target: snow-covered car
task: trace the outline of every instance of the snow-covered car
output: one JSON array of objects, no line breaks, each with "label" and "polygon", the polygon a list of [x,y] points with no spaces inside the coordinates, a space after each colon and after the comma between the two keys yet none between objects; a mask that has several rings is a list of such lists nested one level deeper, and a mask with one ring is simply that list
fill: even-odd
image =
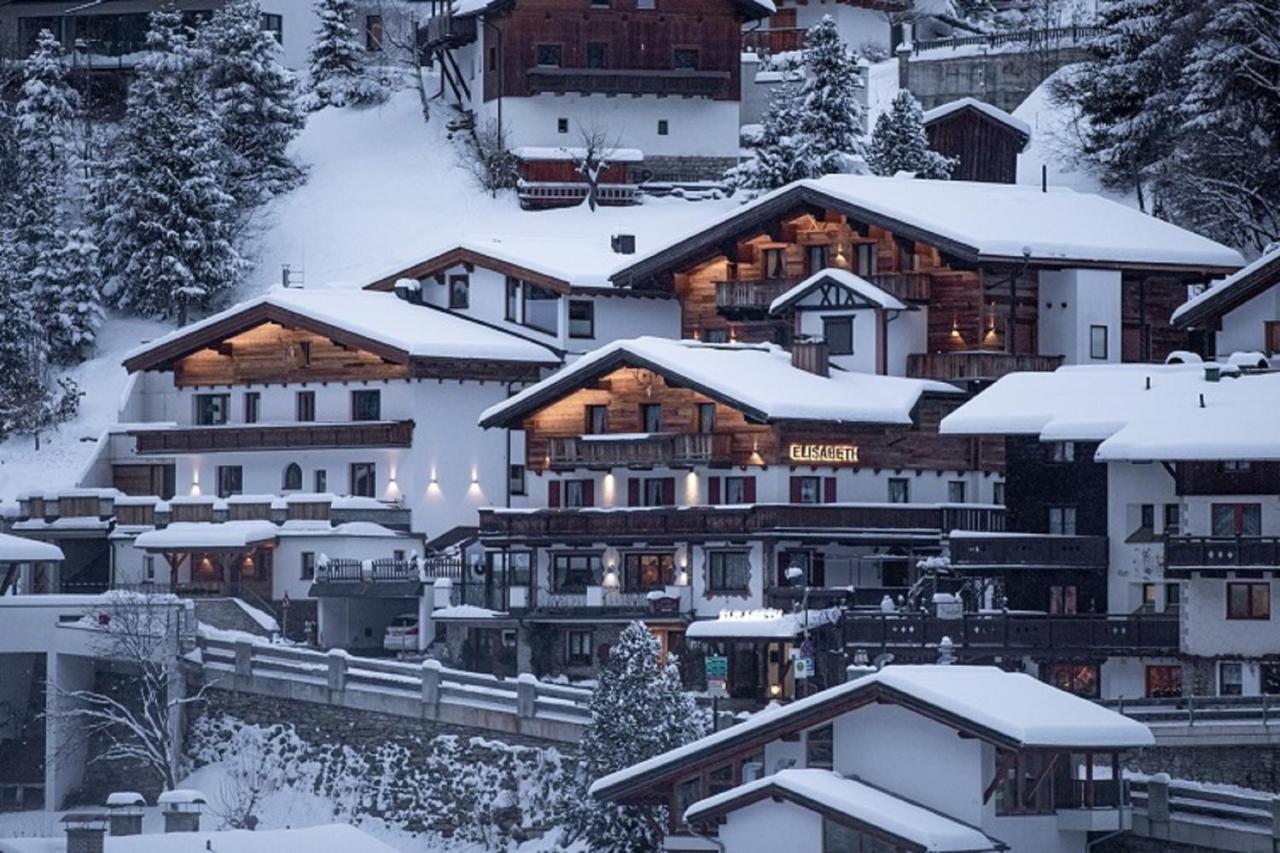
[{"label": "snow-covered car", "polygon": [[418,651],[418,638],[420,629],[418,616],[414,614],[403,614],[394,618],[386,628],[384,636],[384,649],[391,651]]}]

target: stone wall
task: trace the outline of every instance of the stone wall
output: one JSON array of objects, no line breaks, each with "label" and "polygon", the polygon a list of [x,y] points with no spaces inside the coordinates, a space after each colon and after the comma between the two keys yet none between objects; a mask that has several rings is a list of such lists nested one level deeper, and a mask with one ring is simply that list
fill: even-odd
[{"label": "stone wall", "polygon": [[1087,49],[1077,43],[1020,52],[1011,51],[949,57],[946,50],[932,50],[916,56],[900,55],[900,61],[905,67],[905,84],[926,110],[963,97],[975,97],[1012,113],[1054,71],[1069,64],[1085,61],[1089,56]]},{"label": "stone wall", "polygon": [[1124,766],[1150,774],[1162,771],[1175,779],[1235,785],[1263,791],[1280,793],[1280,747],[1248,746],[1177,747],[1151,747],[1125,757]]}]

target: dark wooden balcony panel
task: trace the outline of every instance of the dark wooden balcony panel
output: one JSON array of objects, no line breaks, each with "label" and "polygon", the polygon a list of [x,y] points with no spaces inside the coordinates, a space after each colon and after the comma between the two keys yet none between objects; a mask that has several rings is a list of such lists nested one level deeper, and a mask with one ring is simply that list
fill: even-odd
[{"label": "dark wooden balcony panel", "polygon": [[896,273],[878,273],[870,276],[870,281],[881,289],[904,301],[928,302],[931,295],[931,279],[929,273],[917,272],[898,272]]},{"label": "dark wooden balcony panel", "polygon": [[744,315],[750,313],[762,315],[767,314],[770,304],[779,296],[803,280],[799,278],[775,278],[773,279],[737,279],[715,282],[717,309],[723,314]]},{"label": "dark wooden balcony panel", "polygon": [[582,467],[600,467],[714,464],[728,464],[731,460],[731,446],[732,436],[708,434],[672,434],[668,435],[638,435],[633,437],[593,440],[587,437],[551,439],[549,449],[552,469],[566,469]]},{"label": "dark wooden balcony panel", "polygon": [[274,450],[301,448],[383,447],[407,447],[411,445],[414,421],[406,420],[391,422],[336,423],[316,423],[281,426],[200,427],[132,432],[138,454]]},{"label": "dark wooden balcony panel", "polygon": [[1166,538],[1165,549],[1166,570],[1179,572],[1196,571],[1224,571],[1238,569],[1280,569],[1280,537],[1205,537],[1174,536]]},{"label": "dark wooden balcony panel", "polygon": [[527,80],[531,93],[579,93],[633,95],[664,95],[712,97],[719,93],[731,79],[731,73],[724,70],[569,68],[536,66],[527,70]]},{"label": "dark wooden balcony panel", "polygon": [[1107,537],[1093,536],[1014,536],[955,537],[950,542],[951,562],[953,567],[959,570],[1038,568],[1065,568],[1106,570],[1108,566]]},{"label": "dark wooden balcony panel", "polygon": [[982,351],[943,353],[915,353],[908,356],[907,373],[908,377],[937,379],[946,381],[967,380],[994,380],[1013,372],[1049,372],[1057,369],[1063,362],[1063,356],[1029,355]]},{"label": "dark wooden balcony panel", "polygon": [[457,18],[451,15],[438,15],[428,20],[426,26],[418,30],[420,45],[427,48],[451,48],[475,42],[477,36],[477,19],[473,17]]},{"label": "dark wooden balcony panel", "polygon": [[763,57],[771,56],[778,53],[803,50],[806,30],[802,27],[788,27],[785,28],[759,29],[744,31],[742,35],[742,50]]},{"label": "dark wooden balcony panel", "polygon": [[1002,651],[1096,652],[1126,651],[1175,652],[1179,647],[1178,617],[1173,614],[1055,616],[1035,614],[966,614],[958,619],[942,619],[926,614],[848,613],[844,619],[846,644],[883,649],[936,646],[944,636],[950,638],[957,649],[984,654]]}]

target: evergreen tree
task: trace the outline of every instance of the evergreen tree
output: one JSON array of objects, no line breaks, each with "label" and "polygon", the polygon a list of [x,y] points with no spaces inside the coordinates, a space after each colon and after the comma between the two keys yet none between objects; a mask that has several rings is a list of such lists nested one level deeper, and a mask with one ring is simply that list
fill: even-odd
[{"label": "evergreen tree", "polygon": [[772,91],[769,104],[762,121],[762,133],[753,158],[730,170],[728,180],[735,186],[754,191],[768,191],[810,176],[806,163],[804,139],[801,132],[801,116],[799,110],[799,88],[793,81],[784,81]]},{"label": "evergreen tree", "polygon": [[805,167],[811,177],[849,171],[849,157],[863,154],[862,136],[864,116],[858,93],[862,86],[862,75],[854,56],[841,39],[832,16],[826,15],[808,30],[805,37],[804,58],[806,73],[800,92],[800,130],[806,148]]},{"label": "evergreen tree", "polygon": [[867,162],[873,174],[891,176],[901,171],[911,172],[920,178],[948,179],[957,161],[930,149],[923,121],[923,111],[920,104],[910,92],[904,89],[896,95],[889,111],[878,117],[867,151]]},{"label": "evergreen tree", "polygon": [[357,32],[350,24],[356,14],[353,0],[317,0],[315,8],[320,24],[310,51],[309,64],[311,95],[309,106],[317,109],[327,105],[340,106],[374,104],[385,100],[388,94],[387,85],[370,74],[363,60]]},{"label": "evergreen tree", "polygon": [[294,77],[279,61],[280,46],[272,35],[260,27],[261,12],[257,0],[230,0],[201,31],[200,41],[207,54],[206,80],[221,124],[228,165],[227,188],[243,211],[271,196],[292,189],[301,180],[301,170],[286,153],[287,146],[305,124]]},{"label": "evergreen tree", "polygon": [[[660,662],[661,645],[642,622],[633,622],[623,630],[617,643],[612,646],[591,701],[592,720],[582,741],[581,762],[586,787],[596,779],[697,739],[705,733],[705,720],[690,696],[682,691],[677,664],[672,655]],[[645,808],[620,807],[596,801],[584,790],[575,815],[577,827],[584,833],[591,850],[613,853],[647,853],[661,848],[661,838],[654,833],[654,821],[646,820]]]},{"label": "evergreen tree", "polygon": [[138,64],[129,94],[125,117],[106,176],[97,187],[97,216],[108,295],[115,305],[142,315],[186,321],[189,311],[211,307],[229,292],[246,265],[234,242],[235,199],[224,189],[221,124],[206,89],[201,85],[201,62],[175,11],[160,11],[152,14],[146,54]]}]

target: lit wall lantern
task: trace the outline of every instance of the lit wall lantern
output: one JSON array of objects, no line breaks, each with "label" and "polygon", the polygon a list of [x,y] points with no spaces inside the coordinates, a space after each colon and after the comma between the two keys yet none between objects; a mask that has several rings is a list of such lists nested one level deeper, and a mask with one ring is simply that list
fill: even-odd
[{"label": "lit wall lantern", "polygon": [[689,564],[689,553],[687,544],[682,543],[676,547],[674,558],[675,564],[681,569],[687,569]]},{"label": "lit wall lantern", "polygon": [[782,685],[775,683],[769,686],[769,695],[771,699],[780,699],[782,696]]},{"label": "lit wall lantern", "polygon": [[619,578],[617,572],[611,569],[603,575],[602,586],[608,590],[617,590],[619,587]]},{"label": "lit wall lantern", "polygon": [[679,587],[688,587],[690,580],[688,570],[682,568],[677,574],[675,578],[675,585]]},{"label": "lit wall lantern", "polygon": [[603,551],[601,557],[606,570],[613,572],[618,567],[620,560],[620,556],[618,550],[612,546],[607,546]]},{"label": "lit wall lantern", "polygon": [[191,496],[197,496],[201,495],[201,491],[199,483],[199,468],[194,468],[192,472],[192,484],[190,492]]}]

